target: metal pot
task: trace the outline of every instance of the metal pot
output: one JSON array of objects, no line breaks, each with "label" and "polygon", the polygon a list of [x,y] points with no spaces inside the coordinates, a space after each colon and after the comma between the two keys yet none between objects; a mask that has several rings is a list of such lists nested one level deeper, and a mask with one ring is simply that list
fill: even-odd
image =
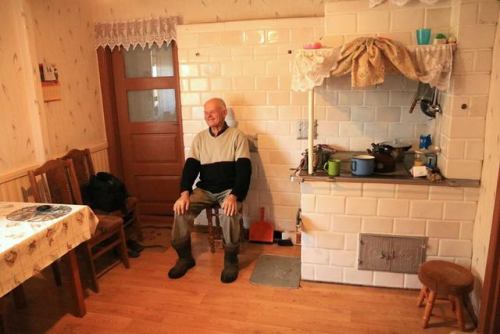
[{"label": "metal pot", "polygon": [[404,152],[408,151],[412,146],[412,145],[407,143],[401,142],[397,140],[392,140],[394,141],[385,141],[380,144],[382,144],[391,148],[391,155],[394,159],[396,161],[402,161],[403,159]]},{"label": "metal pot", "polygon": [[375,165],[375,157],[370,155],[356,155],[358,156],[354,156],[351,160],[351,171],[353,175],[360,176],[366,176],[370,175],[374,173]]}]

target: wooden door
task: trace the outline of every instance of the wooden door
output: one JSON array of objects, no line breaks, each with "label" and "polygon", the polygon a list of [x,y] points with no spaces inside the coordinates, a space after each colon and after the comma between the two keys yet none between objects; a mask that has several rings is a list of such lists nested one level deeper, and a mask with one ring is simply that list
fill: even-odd
[{"label": "wooden door", "polygon": [[500,333],[500,168],[498,174],[493,216],[486,269],[481,297],[481,302],[478,333],[491,334]]},{"label": "wooden door", "polygon": [[139,47],[129,50],[115,48],[112,52],[112,63],[119,137],[124,180],[130,192],[139,198],[139,213],[142,221],[155,221],[170,222],[173,216],[172,205],[179,195],[180,187],[180,178],[184,161],[182,137],[180,94],[179,89],[177,54],[175,43],[168,45],[148,47],[143,49]]}]

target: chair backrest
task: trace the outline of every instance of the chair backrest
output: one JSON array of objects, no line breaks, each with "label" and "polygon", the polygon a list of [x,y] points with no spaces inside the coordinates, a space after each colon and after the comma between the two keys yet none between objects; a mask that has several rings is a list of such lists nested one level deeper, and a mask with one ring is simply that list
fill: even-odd
[{"label": "chair backrest", "polygon": [[79,186],[73,164],[72,160],[58,160],[60,159],[48,161],[38,168],[27,173],[30,181],[33,194],[36,202],[49,203],[76,204],[83,204]]},{"label": "chair backrest", "polygon": [[90,150],[88,148],[83,150],[75,149],[70,150],[70,151],[60,159],[68,160],[72,160],[76,174],[76,177],[80,186],[81,187],[89,182],[91,176],[95,175],[95,172],[91,156]]}]

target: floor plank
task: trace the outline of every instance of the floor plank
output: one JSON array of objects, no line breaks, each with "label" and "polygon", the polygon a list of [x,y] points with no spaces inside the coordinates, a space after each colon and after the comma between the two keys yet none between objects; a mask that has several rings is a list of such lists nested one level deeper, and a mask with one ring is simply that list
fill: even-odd
[{"label": "floor plank", "polygon": [[223,251],[219,248],[215,254],[210,253],[205,234],[194,234],[193,248],[197,264],[186,276],[178,280],[168,280],[166,273],[176,260],[175,252],[171,249],[145,249],[139,258],[131,259],[131,268],[127,270],[121,266],[117,266],[100,279],[101,292],[97,295],[86,289],[87,315],[81,319],[71,315],[71,294],[63,288],[56,288],[49,271],[25,283],[27,307],[17,311],[8,297],[7,313],[11,333],[133,333],[137,334],[170,333],[401,333],[448,333],[458,328],[453,318],[449,304],[442,302],[437,305],[429,328],[423,331],[420,326],[423,309],[415,307],[418,291],[311,282],[303,281],[299,289],[276,288],[251,284],[249,279],[260,254],[275,254],[300,257],[300,247],[281,247],[276,245],[246,244],[242,247],[240,276],[234,284],[224,284],[220,282],[220,274],[223,264]]}]

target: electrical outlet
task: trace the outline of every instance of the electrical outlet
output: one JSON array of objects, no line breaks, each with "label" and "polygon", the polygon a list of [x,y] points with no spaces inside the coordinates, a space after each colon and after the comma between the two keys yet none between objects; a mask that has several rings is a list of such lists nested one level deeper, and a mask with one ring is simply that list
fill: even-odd
[{"label": "electrical outlet", "polygon": [[[308,137],[308,121],[306,120],[299,120],[297,123],[297,139],[307,139]],[[314,120],[313,133],[313,139],[317,139],[317,120]]]}]

